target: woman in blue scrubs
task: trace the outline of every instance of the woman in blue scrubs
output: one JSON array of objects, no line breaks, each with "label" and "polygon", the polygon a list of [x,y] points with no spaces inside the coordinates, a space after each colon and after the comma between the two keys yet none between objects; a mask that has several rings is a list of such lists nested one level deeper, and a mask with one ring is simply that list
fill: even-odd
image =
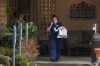
[{"label": "woman in blue scrubs", "polygon": [[52,15],[52,22],[50,22],[48,26],[47,31],[50,32],[50,36],[49,39],[50,43],[50,47],[51,51],[49,52],[51,53],[50,57],[51,55],[50,60],[53,62],[58,61],[60,58],[60,50],[62,42],[62,38],[57,38],[58,32],[59,31],[55,31],[61,26],[62,26],[62,24],[59,20],[58,22],[58,19],[56,15]]}]

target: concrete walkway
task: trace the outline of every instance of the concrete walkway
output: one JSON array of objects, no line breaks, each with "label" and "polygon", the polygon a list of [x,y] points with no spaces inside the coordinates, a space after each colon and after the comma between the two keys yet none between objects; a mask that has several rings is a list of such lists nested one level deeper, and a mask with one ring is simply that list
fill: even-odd
[{"label": "concrete walkway", "polygon": [[39,66],[92,66],[91,59],[90,57],[61,57],[60,61],[58,62],[51,62],[49,59],[49,57],[39,57],[36,62]]}]

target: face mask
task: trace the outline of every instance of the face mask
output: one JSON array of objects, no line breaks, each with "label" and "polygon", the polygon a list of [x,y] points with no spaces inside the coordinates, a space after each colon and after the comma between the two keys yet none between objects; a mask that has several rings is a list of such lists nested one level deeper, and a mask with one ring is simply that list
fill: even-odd
[{"label": "face mask", "polygon": [[56,23],[57,21],[58,20],[53,21]]}]

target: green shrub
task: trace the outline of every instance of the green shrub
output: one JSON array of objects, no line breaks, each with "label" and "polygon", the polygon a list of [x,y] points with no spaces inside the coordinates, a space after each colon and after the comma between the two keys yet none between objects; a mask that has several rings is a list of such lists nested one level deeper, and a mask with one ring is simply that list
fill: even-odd
[{"label": "green shrub", "polygon": [[1,38],[5,36],[5,33],[9,32],[8,31],[7,26],[2,23],[0,23],[0,38],[3,39]]},{"label": "green shrub", "polygon": [[[0,47],[0,55],[3,55],[11,57],[13,56],[13,49],[12,48]],[[18,54],[18,49],[15,50],[16,54]]]},{"label": "green shrub", "polygon": [[4,47],[8,47],[8,43],[9,45],[12,44],[12,41],[8,41],[13,39],[11,39],[13,34],[11,33],[7,27],[7,26],[2,23],[0,23],[0,46]]},{"label": "green shrub", "polygon": [[4,37],[2,37],[2,47],[12,48],[13,46],[13,33],[7,32],[9,33],[5,33]]},{"label": "green shrub", "polygon": [[5,48],[5,55],[10,57],[14,56],[11,54],[13,54],[13,50],[11,49]]},{"label": "green shrub", "polygon": [[10,66],[10,64],[11,58],[7,56],[1,55],[0,56],[0,63],[3,64],[5,65],[3,66]]},{"label": "green shrub", "polygon": [[33,66],[34,64],[34,62],[32,60],[30,63],[29,61],[29,66]]},{"label": "green shrub", "polygon": [[10,7],[6,7],[5,10],[6,15],[7,14],[11,14],[12,12],[12,8]]},{"label": "green shrub", "polygon": [[[31,58],[32,59],[38,56],[38,48],[37,50],[38,47],[37,40],[32,40],[35,39],[36,39],[38,35],[38,31],[36,26],[32,23],[30,21],[28,30],[29,32],[29,39],[30,39],[28,43],[30,44],[29,47],[31,51],[30,52],[28,56],[30,56],[28,57],[24,54],[19,55],[18,53],[18,49],[16,49],[16,66],[32,66],[33,64],[34,63],[30,61],[32,60],[28,60]],[[11,57],[13,56],[13,48],[12,50],[13,42],[13,28],[9,28],[9,30],[7,27],[5,28],[6,27],[1,25],[0,28],[0,34],[1,46],[3,47],[0,47],[0,54],[5,55]],[[22,30],[23,28],[23,37],[25,37],[25,32],[26,24],[25,23],[21,23],[23,24]],[[19,42],[19,34],[18,30],[20,30],[18,28],[19,24],[15,25],[17,26],[17,43],[20,43]],[[2,58],[0,59],[4,60]],[[3,48],[6,47],[8,48]],[[17,45],[19,44],[15,44]],[[1,61],[3,62],[5,61]]]},{"label": "green shrub", "polygon": [[29,32],[29,38],[37,38],[38,34],[37,26],[35,25],[31,22],[30,21],[28,30]]},{"label": "green shrub", "polygon": [[4,66],[4,64],[0,64],[0,66]]},{"label": "green shrub", "polygon": [[6,48],[2,47],[0,47],[0,63],[5,65],[6,66],[10,66],[10,64],[11,58],[9,56],[5,56],[6,54]]},{"label": "green shrub", "polygon": [[34,62],[33,61],[29,61],[29,59],[28,59],[26,54],[22,53],[24,54],[19,55],[21,54],[16,55],[16,64],[15,62],[16,66],[33,66],[34,64]]},{"label": "green shrub", "polygon": [[5,49],[2,47],[0,47],[0,53],[1,55],[5,55]]},{"label": "green shrub", "polygon": [[[34,22],[29,22],[28,25],[28,34],[29,32],[28,37],[31,38],[37,38],[39,33],[38,32],[37,26],[34,24],[32,23]],[[22,25],[23,37],[25,37],[25,35],[26,23],[24,22],[22,22]],[[16,26],[18,27],[20,25],[17,24]]]},{"label": "green shrub", "polygon": [[16,56],[16,66],[27,66],[28,60],[26,54],[20,54],[22,55],[19,54],[17,55]]}]

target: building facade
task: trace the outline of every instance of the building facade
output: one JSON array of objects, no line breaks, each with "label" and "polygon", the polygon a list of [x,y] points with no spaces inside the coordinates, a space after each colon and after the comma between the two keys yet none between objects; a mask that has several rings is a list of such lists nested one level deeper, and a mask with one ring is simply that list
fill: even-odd
[{"label": "building facade", "polygon": [[[67,48],[68,46],[69,50],[68,52],[70,53],[70,51],[71,51],[77,54],[77,52],[81,52],[85,54],[91,53],[90,52],[90,45],[89,43],[92,37],[93,33],[94,33],[92,29],[94,23],[95,25],[95,22],[98,26],[98,33],[100,30],[100,26],[99,28],[100,22],[100,0],[83,0],[85,1],[79,0],[0,0],[0,13],[1,11],[0,16],[1,17],[3,18],[0,18],[0,21],[5,20],[7,21],[3,21],[8,25],[14,21],[11,21],[15,18],[18,18],[19,20],[20,16],[28,15],[26,16],[30,17],[28,19],[29,22],[32,22],[38,26],[38,29],[40,33],[39,37],[40,35],[39,39],[44,41],[48,40],[48,35],[49,35],[46,31],[46,26],[47,28],[48,24],[51,20],[51,16],[52,14],[56,14],[59,18],[60,20],[63,24],[68,30],[68,36],[69,36],[67,40],[66,38],[64,42]],[[80,9],[84,9],[81,11],[77,13],[80,13],[82,17],[71,18],[71,9],[73,5],[73,9],[76,4],[76,9],[78,8]],[[90,17],[90,18],[85,17],[84,14],[88,15],[88,12],[85,13],[84,10],[88,9],[93,7],[92,6],[96,6],[95,7],[94,11],[95,10],[92,14],[94,14],[93,18]],[[12,8],[12,13],[10,14],[6,14],[2,12],[5,12],[1,10],[5,10],[2,8],[8,7],[8,6]],[[86,48],[88,51],[89,52],[83,51],[73,51],[73,50],[77,48],[84,48],[82,49]],[[76,14],[77,10],[76,12],[73,13]],[[78,4],[79,7],[77,7]],[[45,44],[44,42],[43,44]],[[67,42],[67,46],[66,44]],[[71,49],[72,47],[72,50]],[[67,53],[67,50],[66,51]]]}]

